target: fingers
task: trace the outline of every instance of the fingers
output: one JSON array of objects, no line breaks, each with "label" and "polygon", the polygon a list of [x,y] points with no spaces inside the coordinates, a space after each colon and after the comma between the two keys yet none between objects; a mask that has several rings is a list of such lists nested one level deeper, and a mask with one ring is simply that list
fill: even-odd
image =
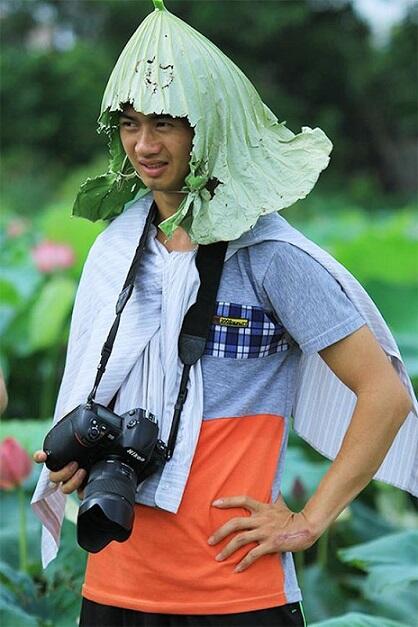
[{"label": "fingers", "polygon": [[51,471],[49,476],[51,481],[57,484],[61,484],[61,489],[64,494],[69,494],[79,489],[86,477],[86,470],[78,467],[77,462],[71,462],[58,471]]},{"label": "fingers", "polygon": [[251,517],[244,517],[240,518],[234,518],[230,520],[217,530],[215,532],[208,540],[209,545],[214,545],[218,543],[226,537],[232,533],[242,530],[247,529],[255,529],[258,525],[257,521]]},{"label": "fingers", "polygon": [[246,496],[235,496],[225,497],[215,500],[212,505],[223,509],[227,508],[238,507],[245,508],[252,512],[257,512],[264,508],[265,504],[250,497],[245,495]]},{"label": "fingers", "polygon": [[63,482],[61,489],[64,494],[69,494],[79,489],[83,482],[86,476],[86,471],[83,469],[79,469],[72,477],[71,479],[66,482]]},{"label": "fingers", "polygon": [[247,547],[247,553],[235,568],[235,572],[242,572],[262,556],[268,554],[304,550],[312,545],[315,540],[311,535],[304,516],[289,509],[281,495],[275,503],[264,503],[247,496],[234,496],[218,499],[211,504],[220,508],[243,508],[249,511],[250,515],[232,518],[221,527],[215,531],[208,541],[209,545],[215,545],[231,534],[233,535],[215,558],[219,563],[232,555],[238,550]]},{"label": "fingers", "polygon": [[32,456],[33,460],[37,463],[43,463],[46,461],[47,457],[46,453],[42,450],[38,450],[34,452]]},{"label": "fingers", "polygon": [[[266,534],[259,536],[259,545],[251,549],[241,561],[237,565],[234,570],[236,572],[242,572],[252,565],[256,560],[265,555],[273,553],[292,552],[301,551],[310,547],[315,542],[306,530],[302,530],[283,534],[281,533],[275,536],[274,534]],[[249,537],[253,537],[248,534]]]},{"label": "fingers", "polygon": [[258,559],[264,555],[268,554],[270,552],[265,546],[261,545],[249,551],[242,561],[240,561],[234,569],[235,572],[241,572],[245,570]]},{"label": "fingers", "polygon": [[69,480],[74,475],[78,468],[78,462],[71,462],[65,466],[58,471],[50,471],[50,480],[56,483],[65,482]]},{"label": "fingers", "polygon": [[262,539],[259,529],[247,532],[236,535],[222,550],[215,558],[218,561],[222,561],[227,558],[240,548],[248,544],[253,543],[258,543]]},{"label": "fingers", "polygon": [[[71,462],[58,471],[52,471],[48,474],[51,482],[60,485],[61,489],[64,494],[69,494],[77,490],[81,501],[83,498],[83,491],[79,489],[85,479],[87,474],[85,469],[78,468],[78,462]],[[32,456],[33,460],[37,463],[43,463],[46,461],[47,457],[46,453],[42,450],[36,450]]]},{"label": "fingers", "polygon": [[212,504],[213,506],[224,509],[231,508],[243,508],[248,510],[253,515],[244,517],[237,517],[230,520],[220,528],[208,539],[208,543],[212,545],[216,544],[230,534],[245,529],[253,529],[257,527],[259,523],[254,516],[255,513],[259,512],[269,506],[248,496],[232,496],[215,500]]}]

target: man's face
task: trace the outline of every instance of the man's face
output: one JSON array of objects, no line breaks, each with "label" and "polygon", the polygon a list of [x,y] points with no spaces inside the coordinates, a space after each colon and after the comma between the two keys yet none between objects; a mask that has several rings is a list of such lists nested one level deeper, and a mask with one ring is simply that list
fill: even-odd
[{"label": "man's face", "polygon": [[167,115],[145,115],[136,111],[130,105],[124,107],[119,120],[121,142],[130,162],[146,186],[152,190],[161,192],[178,191],[183,187],[184,181],[189,172],[189,164],[193,135],[193,130],[185,118],[174,118]]}]

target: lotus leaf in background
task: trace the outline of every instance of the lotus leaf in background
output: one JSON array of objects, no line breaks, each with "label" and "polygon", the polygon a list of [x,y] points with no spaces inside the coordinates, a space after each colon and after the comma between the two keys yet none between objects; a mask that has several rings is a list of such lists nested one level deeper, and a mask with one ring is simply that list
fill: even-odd
[{"label": "lotus leaf in background", "polygon": [[110,165],[107,174],[86,181],[76,198],[73,213],[94,220],[101,218],[109,219],[121,213],[127,202],[148,192],[127,159],[119,138],[118,115],[124,103],[131,103],[134,108],[144,114],[163,113],[176,117],[187,117],[194,130],[189,172],[183,190],[187,193],[175,214],[161,223],[160,227],[169,238],[179,223],[188,231],[193,241],[204,245],[220,240],[234,240],[254,226],[259,216],[280,210],[307,196],[314,186],[321,171],[328,166],[332,143],[320,128],[302,127],[302,132],[296,135],[281,122],[262,101],[256,90],[240,69],[211,42],[190,26],[169,12],[161,1],[154,0],[155,10],[140,25],[123,50],[109,79],[102,102],[99,129],[109,135]]},{"label": "lotus leaf in background", "polygon": [[28,317],[29,340],[31,348],[34,351],[52,348],[55,346],[59,346],[63,338],[67,334],[66,323],[72,309],[76,288],[76,284],[74,280],[66,277],[56,277],[44,285],[41,290],[39,296],[31,310]]},{"label": "lotus leaf in background", "polygon": [[309,627],[408,627],[406,623],[392,620],[381,616],[372,616],[357,612],[351,612],[344,615],[320,622],[310,623]]},{"label": "lotus leaf in background", "polygon": [[37,593],[37,586],[31,577],[14,569],[4,561],[0,561],[0,575],[2,583],[0,599],[0,615],[2,627],[39,627],[39,616],[32,614],[36,602],[34,603]]},{"label": "lotus leaf in background", "polygon": [[[65,521],[63,527],[63,553],[54,566],[43,572],[39,562],[32,562],[31,567],[31,577],[10,565],[8,550],[4,551],[5,542],[13,543],[17,541],[15,532],[9,524],[6,533],[0,532],[3,561],[0,561],[1,592],[0,597],[0,623],[2,627],[72,627],[77,624],[80,611],[80,592],[85,569],[86,555],[80,548],[74,545],[74,532],[73,525]],[[39,545],[40,532],[39,525],[27,528],[30,534],[29,546],[32,550],[32,555],[37,556]],[[14,519],[13,507],[7,502],[7,507]],[[29,511],[29,497],[27,505]]]},{"label": "lotus leaf in background", "polygon": [[395,337],[409,374],[414,380],[416,390],[418,374],[418,275],[416,270],[418,255],[418,248],[416,222],[416,207],[412,205],[399,208],[396,212],[381,211],[376,213],[372,222],[368,213],[357,208],[344,209],[336,207],[331,213],[318,210],[316,214],[307,219],[300,216],[299,220],[290,220],[308,236],[338,259],[362,284],[377,305]]},{"label": "lotus leaf in background", "polygon": [[344,562],[365,570],[368,574],[363,590],[366,596],[372,598],[406,588],[413,585],[418,592],[416,585],[418,581],[418,530],[408,530],[402,532],[388,535],[361,545],[353,546],[347,549],[340,549],[337,554]]}]

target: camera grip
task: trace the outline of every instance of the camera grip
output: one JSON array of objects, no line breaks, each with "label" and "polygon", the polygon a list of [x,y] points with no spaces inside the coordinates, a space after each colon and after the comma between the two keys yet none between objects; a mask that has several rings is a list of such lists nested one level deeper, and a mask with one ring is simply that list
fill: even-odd
[{"label": "camera grip", "polygon": [[65,416],[49,431],[44,440],[43,449],[47,456],[46,465],[49,470],[58,471],[72,461],[77,461],[79,465],[85,467],[89,459],[90,450],[81,443],[78,433],[83,426],[89,419],[89,414],[93,414],[86,405],[80,405]]},{"label": "camera grip", "polygon": [[75,461],[79,461],[79,456],[72,445],[74,438],[74,431],[72,422],[64,418],[51,429],[44,439],[43,449],[47,456],[45,464],[50,471],[59,471],[70,462]]}]

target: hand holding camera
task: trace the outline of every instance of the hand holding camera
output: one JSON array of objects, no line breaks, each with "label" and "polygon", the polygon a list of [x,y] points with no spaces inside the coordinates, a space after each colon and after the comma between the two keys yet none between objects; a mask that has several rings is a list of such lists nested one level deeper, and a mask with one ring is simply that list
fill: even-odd
[{"label": "hand holding camera", "polygon": [[[63,493],[70,494],[76,490],[81,501],[83,497],[83,485],[87,477],[87,473],[85,469],[79,467],[78,463],[73,461],[68,464],[58,471],[51,471],[49,476],[51,481],[57,485],[61,484],[61,489]],[[33,455],[33,460],[37,463],[44,463],[47,458],[46,453],[42,450],[36,450]]]},{"label": "hand holding camera", "polygon": [[63,492],[67,494],[80,489],[88,474],[88,479],[78,514],[77,535],[79,544],[89,552],[98,552],[113,540],[124,542],[131,534],[134,515],[135,494],[137,487],[144,479],[164,466],[167,455],[167,447],[158,437],[159,428],[154,416],[149,412],[140,408],[131,410],[120,416],[104,406],[92,401],[77,407],[59,421],[46,435],[42,452],[36,452],[36,461],[45,461],[47,467],[52,471],[50,475],[52,482],[64,481]]}]

